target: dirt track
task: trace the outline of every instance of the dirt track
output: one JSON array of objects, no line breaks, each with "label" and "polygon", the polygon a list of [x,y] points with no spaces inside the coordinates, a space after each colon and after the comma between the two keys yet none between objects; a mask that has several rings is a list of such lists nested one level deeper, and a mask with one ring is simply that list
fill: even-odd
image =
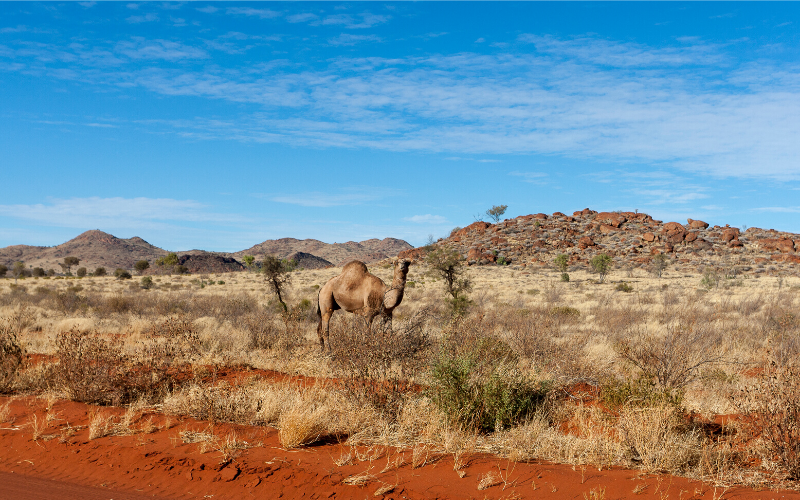
[{"label": "dirt track", "polygon": [[[217,424],[212,433],[223,438],[235,432],[239,439],[261,445],[243,451],[229,463],[222,462],[219,450],[203,451],[197,443],[184,443],[179,433],[186,430],[211,431],[209,423],[186,418],[173,420],[167,427],[164,415],[143,415],[140,421],[152,417],[156,432],[88,439],[87,423],[92,412],[122,414],[121,409],[99,408],[66,401],[56,402],[49,411],[54,417],[33,441],[34,414],[40,423],[45,420],[47,401],[33,398],[20,398],[11,403],[9,421],[0,424],[0,474],[9,481],[0,481],[0,499],[30,500],[47,499],[104,499],[277,498],[373,498],[377,489],[393,489],[378,497],[422,499],[441,498],[580,498],[604,487],[606,498],[681,498],[706,499],[719,498],[723,490],[695,481],[665,475],[655,476],[632,470],[584,468],[544,463],[514,463],[485,454],[467,457],[463,478],[453,469],[453,456],[430,456],[427,465],[412,467],[412,452],[388,448],[358,449],[361,457],[339,467],[334,462],[356,450],[343,445],[329,443],[297,450],[285,450],[280,446],[275,429]],[[798,492],[761,492],[740,488],[726,491],[726,499],[800,498]],[[497,485],[478,491],[479,479],[491,471],[499,477]],[[349,485],[342,482],[359,475],[368,475],[363,485]],[[0,397],[0,405],[9,399]]]}]

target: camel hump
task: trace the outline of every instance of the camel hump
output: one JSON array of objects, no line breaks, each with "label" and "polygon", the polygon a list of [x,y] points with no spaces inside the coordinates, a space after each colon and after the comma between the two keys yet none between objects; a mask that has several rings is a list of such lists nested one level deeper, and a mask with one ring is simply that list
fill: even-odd
[{"label": "camel hump", "polygon": [[368,272],[367,265],[366,267],[365,263],[357,260],[353,260],[344,265],[342,269],[342,274],[349,273],[356,273],[367,274]]}]

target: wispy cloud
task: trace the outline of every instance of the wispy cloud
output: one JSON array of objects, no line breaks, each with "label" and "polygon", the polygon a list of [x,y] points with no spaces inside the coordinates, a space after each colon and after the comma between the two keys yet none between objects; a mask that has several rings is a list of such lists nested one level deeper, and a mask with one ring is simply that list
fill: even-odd
[{"label": "wispy cloud", "polygon": [[271,201],[309,207],[327,207],[351,205],[358,205],[382,199],[390,196],[397,195],[396,191],[383,188],[353,188],[338,193],[312,192],[273,196],[269,198]]},{"label": "wispy cloud", "polygon": [[519,177],[525,182],[541,184],[543,179],[549,175],[544,172],[527,172],[513,171],[508,173],[510,176]]},{"label": "wispy cloud", "polygon": [[131,16],[125,19],[127,22],[133,24],[138,24],[148,22],[154,22],[159,20],[159,15],[152,13],[146,13],[148,14]]},{"label": "wispy cloud", "polygon": [[236,219],[232,217],[209,213],[206,206],[193,200],[185,200],[146,198],[123,198],[119,197],[109,198],[91,197],[89,198],[54,199],[47,203],[28,205],[0,205],[0,215],[46,225],[86,228],[104,225],[114,225],[120,227],[134,227],[150,221],[170,221],[201,222],[206,220],[223,222]]},{"label": "wispy cloud", "polygon": [[281,15],[279,12],[269,9],[258,9],[250,7],[229,7],[225,10],[228,14],[237,15],[241,15],[253,17],[257,17],[261,19],[269,19],[277,17]]},{"label": "wispy cloud", "polygon": [[[140,68],[110,68],[126,61],[161,60],[174,61],[209,60],[205,50],[162,40],[131,39],[107,51],[97,47],[63,46],[29,43],[0,47],[0,61],[14,62],[0,68],[112,88],[140,88],[160,95],[187,96],[253,104],[249,111],[224,120],[201,116],[188,120],[161,121],[155,127],[197,139],[224,139],[324,147],[369,148],[396,151],[441,152],[465,159],[480,155],[543,154],[604,161],[648,163],[723,176],[800,178],[800,76],[800,66],[760,60],[737,63],[730,51],[694,38],[683,39],[668,47],[654,47],[593,37],[563,38],[530,35],[519,38],[524,47],[533,45],[535,53],[459,54],[387,58],[339,57],[314,67],[289,64],[224,67],[205,65],[178,70],[155,66]],[[255,42],[244,38],[217,39],[205,46],[233,53]],[[329,44],[341,46],[381,41],[376,35],[344,34],[329,40]]]},{"label": "wispy cloud", "polygon": [[311,22],[312,25],[342,25],[348,29],[359,29],[370,28],[377,25],[385,23],[392,17],[390,16],[378,15],[367,12],[355,16],[348,14],[338,14],[327,16],[321,19]]},{"label": "wispy cloud", "polygon": [[800,213],[800,206],[789,206],[787,207],[765,207],[755,208],[751,211],[758,212],[781,213]]},{"label": "wispy cloud", "polygon": [[219,8],[209,5],[210,6],[205,6],[200,8],[196,8],[197,11],[209,14],[215,13],[220,10],[219,9]]},{"label": "wispy cloud", "polygon": [[295,14],[287,16],[286,19],[289,23],[298,23],[316,21],[319,19],[318,15],[311,13],[298,13],[300,14]]},{"label": "wispy cloud", "polygon": [[134,37],[129,41],[122,41],[118,42],[115,48],[116,51],[133,59],[159,59],[173,61],[184,59],[202,59],[208,57],[208,54],[203,50],[176,42],[165,40],[147,40],[141,37]]},{"label": "wispy cloud", "polygon": [[357,35],[346,33],[344,33],[328,40],[329,44],[336,46],[350,46],[365,42],[380,42],[383,40],[376,35]]},{"label": "wispy cloud", "polygon": [[403,220],[419,224],[444,224],[448,222],[446,218],[442,216],[438,215],[424,214],[426,215],[416,215],[409,217],[404,218]]}]

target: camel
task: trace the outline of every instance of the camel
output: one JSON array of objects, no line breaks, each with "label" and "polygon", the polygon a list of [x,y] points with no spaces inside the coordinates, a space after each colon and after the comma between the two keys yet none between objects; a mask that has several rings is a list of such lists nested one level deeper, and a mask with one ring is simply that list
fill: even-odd
[{"label": "camel", "polygon": [[392,314],[394,309],[399,306],[403,298],[406,279],[411,261],[404,259],[400,259],[395,262],[392,283],[388,288],[382,280],[368,272],[366,265],[360,261],[351,261],[344,266],[340,275],[332,278],[321,287],[318,297],[318,305],[317,312],[319,319],[317,331],[321,347],[325,350],[325,338],[329,336],[329,323],[334,310],[343,309],[348,312],[363,315],[371,326],[374,319],[379,315],[391,325]]}]

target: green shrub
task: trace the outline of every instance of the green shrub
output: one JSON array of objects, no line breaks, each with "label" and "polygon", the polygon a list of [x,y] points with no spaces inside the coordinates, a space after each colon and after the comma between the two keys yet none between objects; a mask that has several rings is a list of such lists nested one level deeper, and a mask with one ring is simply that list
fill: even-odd
[{"label": "green shrub", "polygon": [[610,271],[612,264],[612,259],[608,254],[603,253],[593,257],[590,262],[590,264],[593,269],[599,276],[599,282],[602,283]]},{"label": "green shrub", "polygon": [[141,284],[141,288],[146,289],[151,289],[153,286],[153,280],[150,276],[146,276],[141,278],[140,282]]},{"label": "green shrub", "polygon": [[510,347],[495,339],[483,338],[462,352],[450,352],[446,347],[441,350],[431,370],[432,382],[428,391],[429,396],[439,409],[455,422],[475,431],[488,432],[515,425],[528,417],[546,401],[551,384],[545,382],[535,383],[520,374],[515,365],[516,361]]},{"label": "green shrub", "polygon": [[117,268],[114,273],[115,276],[118,280],[131,279],[132,277],[131,273],[123,269],[119,268]]},{"label": "green shrub", "polygon": [[630,293],[634,290],[632,286],[625,282],[621,282],[614,288],[618,291],[621,291],[626,293]]},{"label": "green shrub", "polygon": [[108,273],[104,267],[97,267],[94,272],[93,275],[97,277],[104,276]]},{"label": "green shrub", "polygon": [[683,389],[670,389],[660,385],[652,378],[643,376],[634,379],[609,381],[602,385],[600,397],[604,404],[610,408],[617,409],[627,405],[642,407],[657,406],[665,404],[678,408],[682,405],[684,394]]},{"label": "green shrub", "polygon": [[557,306],[550,309],[550,314],[554,316],[560,316],[566,318],[576,318],[580,316],[580,312],[578,309],[568,306]]},{"label": "green shrub", "polygon": [[561,274],[561,278],[560,278],[562,282],[568,282],[570,281],[570,277],[568,273],[565,272]]}]

